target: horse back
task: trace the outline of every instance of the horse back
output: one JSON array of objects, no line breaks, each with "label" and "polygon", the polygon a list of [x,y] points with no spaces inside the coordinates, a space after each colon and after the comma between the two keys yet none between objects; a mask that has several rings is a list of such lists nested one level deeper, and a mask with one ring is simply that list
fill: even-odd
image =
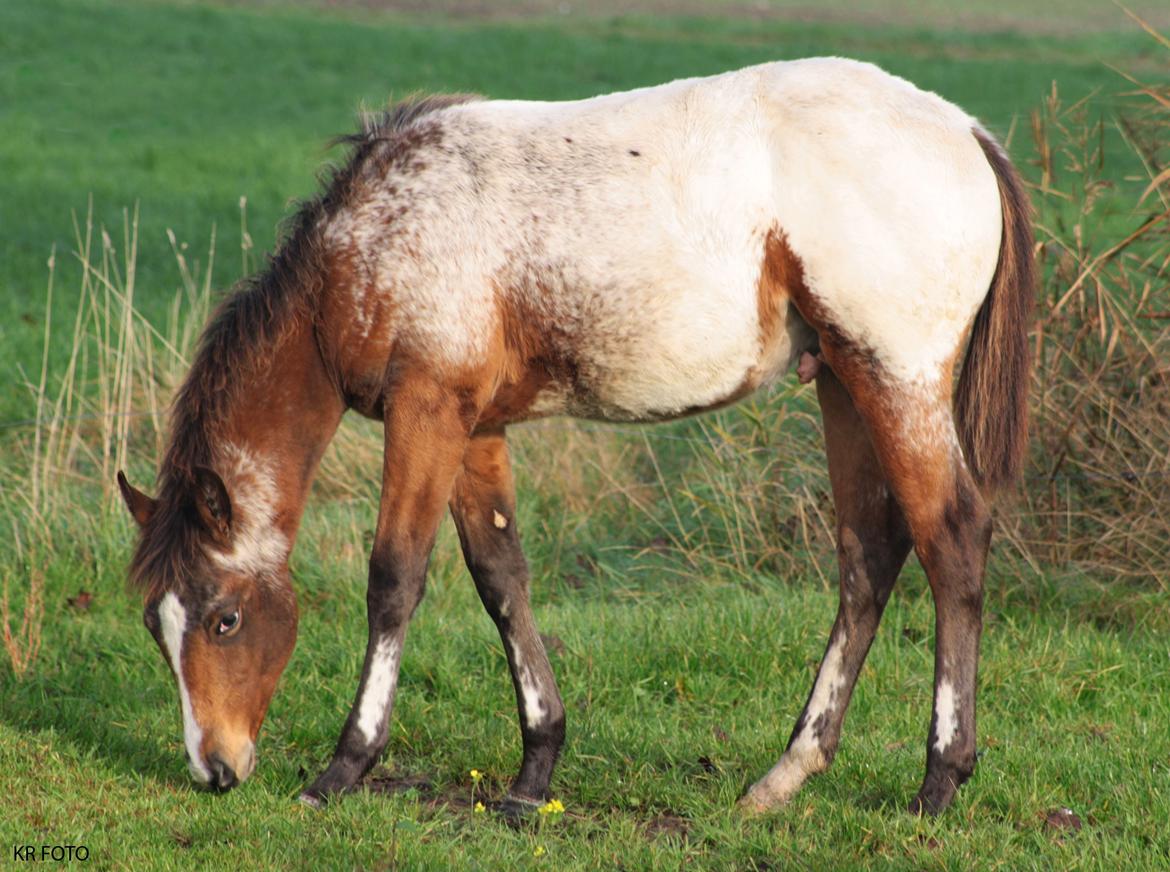
[{"label": "horse back", "polygon": [[[796,276],[822,308],[898,371],[911,374],[953,351],[988,286],[998,247],[999,209],[994,179],[970,131],[972,120],[955,107],[867,64],[823,59],[764,65],[717,76],[567,103],[487,101],[454,106],[417,121],[428,129],[413,153],[327,224],[327,321],[332,327],[329,344],[348,378],[375,391],[392,358],[455,371],[481,371],[508,400],[498,412],[501,421],[557,413],[621,420],[663,419],[727,403],[775,379],[818,340],[797,305]],[[921,330],[925,341],[914,351],[905,349],[906,330]]]}]

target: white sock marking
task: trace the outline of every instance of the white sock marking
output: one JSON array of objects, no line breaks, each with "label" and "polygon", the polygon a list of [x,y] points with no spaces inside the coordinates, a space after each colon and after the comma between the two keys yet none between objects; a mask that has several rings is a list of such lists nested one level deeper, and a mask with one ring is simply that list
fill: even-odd
[{"label": "white sock marking", "polygon": [[543,723],[549,712],[540,693],[539,688],[533,679],[532,674],[521,658],[518,646],[513,641],[511,645],[514,662],[520,685],[524,721],[530,729],[536,729]]},{"label": "white sock marking", "polygon": [[525,668],[520,672],[522,694],[524,703],[525,721],[530,729],[535,729],[541,725],[545,719],[548,712],[537,686],[532,680],[530,672]]},{"label": "white sock marking", "polygon": [[376,739],[378,728],[386,714],[395,690],[397,677],[400,650],[399,645],[392,637],[383,636],[379,641],[376,647],[360,705],[357,726],[366,738],[367,744],[372,744]]},{"label": "white sock marking", "polygon": [[749,790],[748,797],[761,809],[788,802],[810,775],[823,771],[828,765],[827,758],[812,730],[818,718],[833,710],[839,692],[845,683],[842,667],[843,653],[848,639],[843,633],[835,638],[826,653],[809,701],[802,729],[774,767]]},{"label": "white sock marking", "polygon": [[848,638],[842,633],[833,642],[826,654],[815,685],[808,709],[806,725],[810,725],[819,717],[833,707],[838,692],[845,683],[842,667],[843,654]]},{"label": "white sock marking", "polygon": [[202,784],[210,783],[210,774],[201,758],[200,750],[202,731],[195,718],[189,694],[183,674],[181,654],[186,624],[186,611],[173,591],[164,595],[158,609],[164,644],[178,684],[182,711],[184,739],[191,775]]},{"label": "white sock marking", "polygon": [[949,747],[954,738],[957,731],[957,713],[954,695],[954,688],[949,680],[944,679],[939,685],[936,704],[937,720],[935,750],[942,754]]}]

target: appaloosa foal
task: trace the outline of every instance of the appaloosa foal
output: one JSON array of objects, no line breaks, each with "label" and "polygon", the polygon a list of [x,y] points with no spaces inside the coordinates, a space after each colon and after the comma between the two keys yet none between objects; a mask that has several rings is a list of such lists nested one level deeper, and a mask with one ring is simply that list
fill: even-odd
[{"label": "appaloosa foal", "polygon": [[[839,533],[841,604],[813,689],[780,761],[743,798],[752,811],[777,807],[833,759],[850,695],[896,577],[912,546],[926,570],[937,611],[934,701],[924,782],[911,808],[937,813],[976,765],[975,690],[991,493],[1017,476],[1024,444],[1032,246],[1025,194],[1003,151],[974,119],[947,102],[865,63],[819,58],[764,66],[564,104],[438,97],[403,104],[350,139],[353,152],[319,198],[302,207],[269,267],[220,306],[177,398],[156,500],[119,481],[141,533],[130,574],[146,595],[145,620],[177,677],[190,770],[197,780],[225,790],[248,776],[255,766],[254,742],[276,683],[294,644],[297,614],[287,563],[317,463],[347,408],[385,423],[383,489],[369,571],[369,638],[360,686],[329,767],[302,795],[312,803],[356,785],[384,749],[407,623],[422,595],[428,557],[442,513],[451,509],[476,588],[502,636],[519,706],[524,760],[504,807],[516,813],[544,798],[565,733],[565,713],[531,613],[505,436],[505,425],[557,413],[613,421],[661,421],[726,405],[783,376],[796,363],[817,382]],[[967,345],[956,393],[952,372]]]}]

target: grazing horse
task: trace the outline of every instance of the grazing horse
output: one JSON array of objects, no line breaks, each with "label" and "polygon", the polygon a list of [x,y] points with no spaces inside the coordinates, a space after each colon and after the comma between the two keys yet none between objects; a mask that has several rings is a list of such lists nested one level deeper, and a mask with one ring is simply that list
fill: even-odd
[{"label": "grazing horse", "polygon": [[[450,509],[477,592],[501,635],[517,697],[524,759],[502,809],[520,814],[545,798],[565,733],[565,711],[530,608],[528,571],[519,540],[505,426],[554,414],[623,422],[663,421],[727,405],[796,368],[817,383],[839,536],[840,606],[817,677],[782,757],[741,801],[752,812],[779,806],[834,757],[848,701],[893,585],[911,547],[923,564],[936,605],[935,682],[924,779],[911,810],[933,813],[945,808],[976,764],[975,691],[991,495],[1019,474],[1024,445],[1033,251],[1026,195],[1004,152],[969,114],[873,66],[836,58],[775,63],[575,102],[484,101],[458,95],[402,103],[349,139],[351,152],[317,198],[301,207],[267,268],[219,306],[175,401],[156,499],[118,481],[141,532],[129,574],[145,595],[144,619],[178,680],[188,766],[196,780],[226,790],[253,772],[255,738],[295,640],[297,612],[287,564],[317,464],[347,408],[384,422],[383,486],[368,575],[368,644],[356,697],[328,768],[301,795],[311,805],[355,787],[384,749],[408,621],[423,595],[428,559],[443,512]],[[966,347],[956,390],[952,372]]]}]

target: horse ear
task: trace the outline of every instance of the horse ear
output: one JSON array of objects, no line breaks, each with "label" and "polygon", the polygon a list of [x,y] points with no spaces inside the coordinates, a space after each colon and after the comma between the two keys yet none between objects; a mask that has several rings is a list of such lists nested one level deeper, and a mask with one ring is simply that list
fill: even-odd
[{"label": "horse ear", "polygon": [[196,467],[195,472],[195,504],[201,520],[208,532],[221,543],[226,543],[230,538],[232,514],[231,502],[224,483],[217,473],[207,467]]},{"label": "horse ear", "polygon": [[157,508],[157,501],[130,485],[124,474],[120,469],[116,475],[118,485],[124,501],[130,513],[140,528],[145,526],[153,516]]}]

